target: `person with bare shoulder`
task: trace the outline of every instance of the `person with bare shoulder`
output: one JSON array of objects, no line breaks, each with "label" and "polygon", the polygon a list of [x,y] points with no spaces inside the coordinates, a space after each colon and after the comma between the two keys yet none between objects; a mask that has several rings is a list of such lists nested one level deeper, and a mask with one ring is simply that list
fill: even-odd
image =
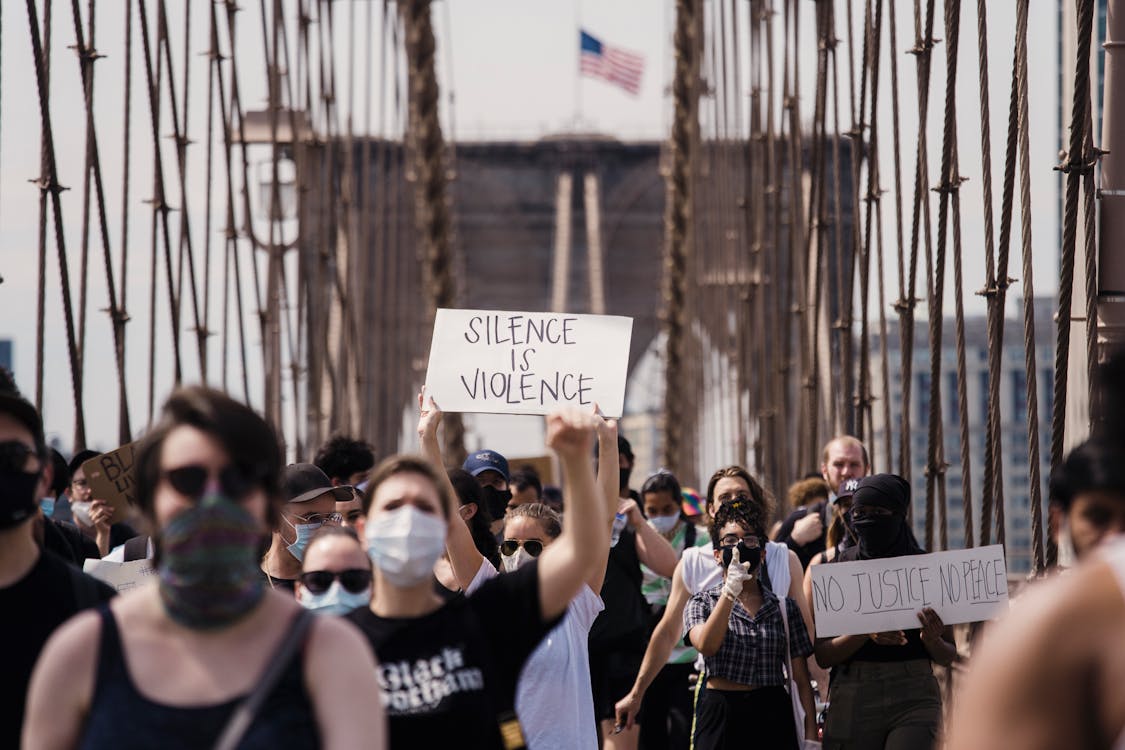
[{"label": "person with bare shoulder", "polygon": [[156,538],[156,582],[70,620],[49,641],[32,678],[22,746],[42,750],[78,748],[324,748],[385,747],[385,729],[373,655],[355,628],[333,617],[314,617],[289,596],[268,589],[257,560],[281,507],[281,451],[273,430],[254,411],[219,392],[199,386],[176,391],[165,403],[160,420],[143,439],[136,456],[136,500]]},{"label": "person with bare shoulder", "polygon": [[1094,438],[1076,448],[1050,478],[1050,509],[1059,530],[1060,558],[1070,551],[1079,563],[1072,571],[1032,587],[1005,618],[987,631],[975,649],[968,674],[955,698],[947,746],[965,750],[1004,747],[1038,750],[1053,748],[1125,748],[1125,536],[1125,446],[1113,439]]}]

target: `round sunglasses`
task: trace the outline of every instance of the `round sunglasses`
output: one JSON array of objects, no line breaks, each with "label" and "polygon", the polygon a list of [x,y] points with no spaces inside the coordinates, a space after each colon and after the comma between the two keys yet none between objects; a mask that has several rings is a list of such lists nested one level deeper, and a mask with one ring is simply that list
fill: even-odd
[{"label": "round sunglasses", "polygon": [[327,591],[334,581],[338,579],[343,587],[347,592],[355,594],[364,591],[371,585],[372,575],[371,570],[354,568],[336,572],[323,570],[305,572],[300,575],[299,581],[312,593],[318,595]]},{"label": "round sunglasses", "polygon": [[537,557],[543,552],[543,543],[537,540],[525,540],[505,539],[500,546],[501,553],[505,556],[514,556],[521,545],[532,558]]}]

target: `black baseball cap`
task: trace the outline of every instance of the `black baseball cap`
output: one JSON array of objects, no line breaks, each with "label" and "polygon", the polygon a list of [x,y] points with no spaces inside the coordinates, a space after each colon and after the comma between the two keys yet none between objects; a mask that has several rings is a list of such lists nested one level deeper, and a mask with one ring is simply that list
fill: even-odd
[{"label": "black baseball cap", "polygon": [[284,496],[288,503],[301,503],[313,500],[327,493],[331,493],[337,502],[346,502],[353,499],[353,488],[349,486],[333,486],[328,476],[319,468],[315,465],[310,463],[298,463],[287,466],[283,473],[282,481]]}]

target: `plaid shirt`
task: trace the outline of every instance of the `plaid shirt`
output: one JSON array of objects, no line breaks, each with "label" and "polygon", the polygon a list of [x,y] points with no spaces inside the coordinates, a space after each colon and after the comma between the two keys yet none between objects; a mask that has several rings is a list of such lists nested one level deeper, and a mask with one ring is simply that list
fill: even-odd
[{"label": "plaid shirt", "polygon": [[[727,679],[739,684],[758,687],[786,685],[786,679],[783,667],[786,655],[786,641],[778,597],[765,586],[759,586],[764,600],[756,615],[752,617],[739,601],[733,604],[726,633],[718,651],[713,656],[704,658],[707,675]],[[685,641],[692,627],[705,623],[721,597],[722,583],[710,589],[697,593],[690,599],[684,614]],[[800,612],[795,602],[786,596],[785,602],[792,640],[789,651],[793,658],[804,658],[813,652],[813,648]]]}]

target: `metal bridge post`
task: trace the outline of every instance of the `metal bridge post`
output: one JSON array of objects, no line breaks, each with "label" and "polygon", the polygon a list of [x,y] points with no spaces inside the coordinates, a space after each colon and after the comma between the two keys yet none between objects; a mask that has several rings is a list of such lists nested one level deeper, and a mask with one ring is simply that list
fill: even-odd
[{"label": "metal bridge post", "polygon": [[1109,0],[1107,9],[1104,78],[1104,103],[1102,127],[1103,151],[1100,199],[1098,208],[1100,232],[1098,274],[1098,339],[1101,359],[1125,345],[1125,135],[1120,130],[1125,127],[1125,0]]}]

